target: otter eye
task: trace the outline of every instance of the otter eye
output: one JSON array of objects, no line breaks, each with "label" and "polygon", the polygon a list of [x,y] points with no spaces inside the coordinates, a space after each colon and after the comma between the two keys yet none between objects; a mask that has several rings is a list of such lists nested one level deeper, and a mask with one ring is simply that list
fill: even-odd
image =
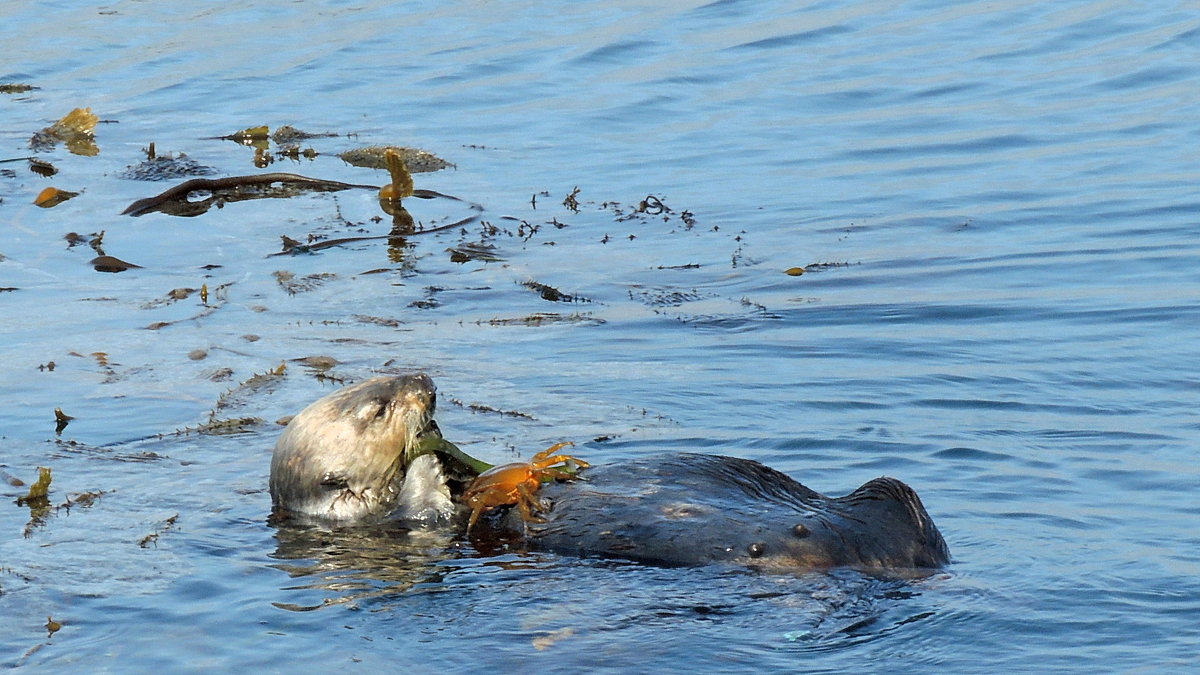
[{"label": "otter eye", "polygon": [[377,419],[381,419],[386,416],[389,408],[388,404],[385,402],[381,402],[374,416]]},{"label": "otter eye", "polygon": [[326,472],[321,478],[319,484],[323,487],[330,489],[343,489],[349,486],[349,481],[347,477],[343,475],[330,472]]}]

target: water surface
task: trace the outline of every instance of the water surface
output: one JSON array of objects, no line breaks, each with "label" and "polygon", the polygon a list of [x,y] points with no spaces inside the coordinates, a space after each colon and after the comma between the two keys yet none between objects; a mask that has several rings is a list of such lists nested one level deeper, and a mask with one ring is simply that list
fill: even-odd
[{"label": "water surface", "polygon": [[[3,323],[0,469],[28,482],[49,465],[54,506],[76,493],[104,490],[91,505],[57,509],[35,523],[6,483],[0,529],[0,662],[36,670],[172,670],[402,667],[468,672],[496,668],[757,672],[1105,670],[1180,670],[1196,664],[1200,607],[1197,381],[1200,268],[1197,264],[1200,20],[1189,6],[1168,2],[543,3],[117,3],[102,7],[19,1],[0,8],[0,80],[39,88],[0,96],[0,159],[30,156],[29,136],[80,105],[100,114],[97,157],[41,152],[60,172],[42,179],[21,162],[0,164],[0,280]],[[478,551],[444,533],[376,532],[338,538],[281,533],[266,525],[268,456],[282,418],[335,387],[292,358],[333,356],[335,379],[419,368],[439,382],[441,428],[468,452],[498,462],[568,439],[593,463],[667,450],[698,450],[758,459],[827,494],[843,494],[876,475],[895,475],[915,487],[949,543],[955,563],[925,580],[888,580],[853,573],[765,575],[730,569],[661,569],[614,561]],[[129,203],[172,185],[120,179],[150,141],[232,176],[255,172],[252,149],[211,138],[263,123],[339,134],[304,142],[322,154],[312,160],[277,159],[270,169],[356,183],[382,184],[383,174],[343,164],[333,154],[370,143],[420,146],[456,164],[416,183],[483,206],[482,222],[401,242],[366,241],[299,256],[276,256],[281,237],[386,235],[369,190],[233,203],[194,218],[118,216]],[[102,232],[105,251],[143,267],[114,275],[93,271],[88,245],[68,247],[64,234]],[[465,205],[435,199],[407,204],[423,225],[445,224],[471,214]],[[170,434],[205,423],[220,400],[219,416],[261,418],[239,435]],[[48,184],[83,194],[50,210],[31,205]],[[170,290],[214,288],[208,313],[197,295],[166,303]],[[237,385],[284,362],[287,374],[252,389]],[[551,285],[576,301],[552,303],[523,283]],[[470,245],[490,255],[454,263],[450,250]],[[54,407],[77,418],[55,435]],[[671,212],[635,211],[652,194]]]}]

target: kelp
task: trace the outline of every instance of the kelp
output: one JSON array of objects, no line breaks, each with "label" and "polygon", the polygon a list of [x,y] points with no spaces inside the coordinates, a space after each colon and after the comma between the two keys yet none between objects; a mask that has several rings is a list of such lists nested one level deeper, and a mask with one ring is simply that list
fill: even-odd
[{"label": "kelp", "polygon": [[385,154],[386,166],[391,179],[390,183],[379,189],[379,199],[398,203],[403,199],[412,196],[414,192],[414,185],[412,177],[403,158],[395,149],[389,148]]},{"label": "kelp", "polygon": [[68,425],[71,420],[75,419],[73,416],[65,414],[59,406],[54,409],[54,414],[56,422],[56,427],[55,431],[56,435],[60,434]]},{"label": "kelp", "polygon": [[152,545],[156,545],[158,539],[161,535],[174,527],[179,517],[178,512],[168,518],[153,532],[141,538],[137,545],[142,548],[147,548]]},{"label": "kelp", "polygon": [[519,284],[539,294],[542,299],[553,302],[575,302],[586,303],[591,301],[581,296],[573,295],[565,293],[554,287],[532,280],[527,280]]},{"label": "kelp", "polygon": [[107,273],[117,273],[126,271],[132,269],[141,269],[142,266],[122,260],[113,256],[106,255],[102,255],[94,258],[89,261],[95,271]]},{"label": "kelp", "polygon": [[[136,217],[157,211],[181,217],[194,217],[206,212],[214,205],[222,206],[227,203],[253,199],[272,198],[286,198],[309,192],[332,192],[350,189],[377,189],[376,186],[344,183],[287,173],[266,173],[213,179],[198,178],[189,180],[154,196],[135,201],[121,213]],[[211,193],[206,197],[195,201],[189,201],[189,195],[199,192]]]},{"label": "kelp", "polygon": [[99,149],[95,142],[94,131],[99,118],[87,108],[76,108],[52,125],[34,134],[30,141],[30,147],[36,151],[43,152],[53,150],[57,141],[62,141],[71,153],[83,156],[94,156],[99,154]]},{"label": "kelp", "polygon": [[16,503],[21,506],[27,506],[34,504],[49,506],[48,493],[49,495],[49,488],[52,482],[52,472],[50,468],[46,467],[38,467],[38,478],[30,487],[26,495],[17,498]]},{"label": "kelp", "polygon": [[51,208],[68,200],[79,195],[81,193],[63,190],[53,187],[47,187],[40,192],[34,200],[34,204],[41,208]]},{"label": "kelp", "polygon": [[30,171],[40,176],[48,178],[57,174],[58,170],[52,163],[32,157],[28,158]]},{"label": "kelp", "polygon": [[[197,320],[215,313],[227,303],[227,290],[235,282],[227,282],[214,287],[210,293],[206,284],[201,285],[201,297],[202,309],[192,316],[172,321],[160,321],[149,324],[145,328],[149,330],[159,330],[178,323]],[[211,305],[209,302],[209,295],[213,301]]]},{"label": "kelp", "polygon": [[176,154],[168,153],[160,155],[156,151],[155,145],[152,141],[145,150],[146,159],[136,165],[130,165],[117,174],[119,178],[131,180],[154,181],[164,181],[193,176],[207,176],[217,173],[215,168],[203,165],[192,159],[182,152]]},{"label": "kelp", "polygon": [[409,172],[416,173],[435,172],[455,165],[431,153],[419,149],[400,146],[370,146],[349,150],[341,153],[337,156],[347,163],[358,167],[376,169],[388,169],[386,156],[389,151],[398,155],[404,162]]}]

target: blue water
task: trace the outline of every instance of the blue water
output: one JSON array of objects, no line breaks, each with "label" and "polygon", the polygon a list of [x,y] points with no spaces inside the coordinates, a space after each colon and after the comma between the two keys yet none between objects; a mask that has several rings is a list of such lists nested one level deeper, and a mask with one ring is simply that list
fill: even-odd
[{"label": "blue water", "polygon": [[[80,105],[99,114],[97,157],[41,152],[60,172],[42,179],[18,161],[0,165],[0,287],[0,388],[0,470],[29,482],[40,465],[53,468],[52,505],[74,493],[105,490],[91,505],[57,509],[35,524],[14,499],[28,488],[0,483],[0,663],[37,671],[362,669],[725,672],[1187,671],[1200,655],[1199,343],[1200,307],[1200,15],[1183,2],[540,3],[472,3],[7,3],[0,8],[0,80],[40,87],[0,97],[0,159],[30,156],[29,136]],[[841,494],[880,474],[910,482],[947,538],[955,563],[925,580],[878,579],[851,572],[767,576],[726,569],[666,569],[540,554],[485,555],[443,533],[293,541],[266,525],[268,459],[279,419],[333,389],[292,358],[336,357],[335,377],[421,368],[438,381],[442,430],[467,451],[495,462],[571,439],[589,462],[609,462],[661,450],[699,450],[758,459],[827,494]],[[392,247],[380,240],[278,258],[279,236],[386,234],[368,191],[233,203],[195,218],[118,216],[129,203],[170,186],[118,178],[150,141],[231,175],[254,173],[251,149],[211,138],[261,124],[340,134],[303,142],[324,154],[313,160],[277,160],[269,169],[378,185],[382,174],[344,164],[333,154],[372,143],[420,146],[456,164],[416,183],[484,206],[483,221]],[[92,271],[88,246],[67,247],[64,234],[102,232],[105,252],[143,266],[117,275]],[[169,435],[204,423],[223,392],[235,389],[218,416],[264,419],[241,435]],[[470,215],[464,206],[436,199],[408,204],[417,221],[437,225]],[[197,297],[162,303],[171,289],[227,286],[206,315]],[[83,194],[50,210],[32,206],[33,197],[48,184]],[[495,259],[452,263],[448,248],[489,244]],[[287,361],[286,375],[251,391],[236,384]],[[520,284],[546,283],[580,300],[554,304]],[[322,276],[290,294],[275,272]],[[629,215],[650,194],[673,211]],[[56,437],[54,407],[77,418]],[[577,186],[578,212],[562,205]]]}]

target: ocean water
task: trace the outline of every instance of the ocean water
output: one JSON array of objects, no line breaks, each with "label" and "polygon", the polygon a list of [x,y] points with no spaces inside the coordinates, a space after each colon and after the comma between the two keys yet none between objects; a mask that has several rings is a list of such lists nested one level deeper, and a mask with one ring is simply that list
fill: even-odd
[{"label": "ocean water", "polygon": [[[1055,2],[522,2],[5,3],[0,9],[0,81],[38,87],[0,95],[0,161],[0,208],[0,388],[0,664],[33,671],[367,670],[605,672],[816,672],[1185,671],[1200,666],[1200,374],[1200,154],[1200,16],[1186,3]],[[839,495],[880,474],[912,484],[944,534],[955,561],[925,579],[883,579],[846,570],[786,576],[722,568],[674,569],[544,554],[479,551],[447,532],[301,533],[270,528],[266,484],[276,422],[344,382],[401,370],[425,370],[438,382],[441,429],[466,451],[496,463],[569,439],[595,464],[671,449],[722,453],[763,461],[821,492]],[[421,147],[455,166],[414,176],[416,186],[461,198],[405,201],[426,230],[478,216],[459,227],[278,256],[282,234],[300,241],[386,235],[390,224],[366,189],[227,203],[196,217],[119,215],[130,203],[179,183],[123,179],[151,142],[229,176],[256,173],[253,148],[217,137],[262,124],[334,134],[300,141],[313,157],[276,156],[267,169],[351,183],[384,184],[385,173],[342,163],[336,153],[379,143]],[[30,137],[78,106],[98,114],[95,156],[30,148]],[[16,504],[41,465],[53,469],[49,512]],[[64,239],[74,231],[138,268],[115,274],[93,270],[94,248]],[[51,209],[32,205],[47,185],[81,194]],[[245,419],[237,434],[182,432],[216,419]],[[49,179],[29,171],[28,155],[57,167]],[[325,372],[297,360],[315,355],[338,361]],[[54,408],[75,418],[56,433]]]}]

